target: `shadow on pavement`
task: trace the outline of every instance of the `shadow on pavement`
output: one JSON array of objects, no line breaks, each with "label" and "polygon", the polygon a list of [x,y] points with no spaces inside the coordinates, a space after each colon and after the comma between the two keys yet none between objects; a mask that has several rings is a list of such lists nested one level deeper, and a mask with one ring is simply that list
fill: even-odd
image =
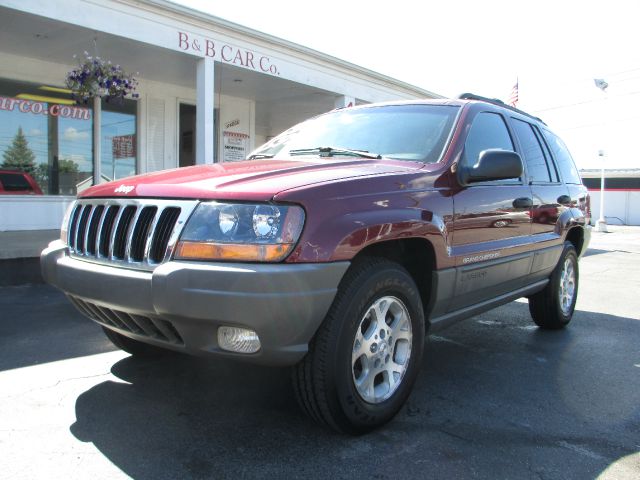
[{"label": "shadow on pavement", "polygon": [[601,314],[578,311],[570,328],[560,332],[544,332],[532,326],[525,303],[513,303],[454,326],[429,339],[423,369],[410,400],[393,422],[376,432],[357,438],[339,436],[314,425],[301,414],[295,403],[287,369],[271,369],[225,361],[193,358],[176,354],[154,361],[126,358],[113,365],[112,373],[122,381],[101,383],[80,395],[76,402],[76,420],[70,431],[80,440],[91,443],[124,473],[136,479],[185,478],[390,478],[428,476],[438,478],[593,478],[616,460],[637,451],[637,433],[640,429],[640,373],[637,347],[640,336],[640,321]]},{"label": "shadow on pavement", "polygon": [[583,257],[587,257],[597,255],[609,253],[611,253],[611,251],[610,250],[606,250],[589,248],[583,255]]},{"label": "shadow on pavement", "polygon": [[0,288],[0,371],[18,368],[88,355],[112,351],[116,348],[106,339],[99,326],[81,315],[71,304],[63,293],[48,285],[36,284]]}]

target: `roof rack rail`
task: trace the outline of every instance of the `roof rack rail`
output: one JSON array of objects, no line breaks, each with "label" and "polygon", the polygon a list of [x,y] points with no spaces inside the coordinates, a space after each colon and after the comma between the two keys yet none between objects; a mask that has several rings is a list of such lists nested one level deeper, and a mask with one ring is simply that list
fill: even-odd
[{"label": "roof rack rail", "polygon": [[506,104],[501,100],[497,98],[493,99],[485,97],[471,93],[463,93],[457,96],[458,99],[467,100],[476,100],[481,101],[500,106],[521,114],[538,121],[545,125],[547,125],[543,120],[538,117],[534,116],[515,107]]}]

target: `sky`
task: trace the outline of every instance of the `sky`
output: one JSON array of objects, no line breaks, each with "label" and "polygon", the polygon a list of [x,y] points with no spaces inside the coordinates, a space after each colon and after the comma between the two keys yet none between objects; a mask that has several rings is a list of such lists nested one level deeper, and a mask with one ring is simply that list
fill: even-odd
[{"label": "sky", "polygon": [[[564,139],[581,169],[605,168],[640,168],[640,155],[634,141],[640,130],[640,4],[634,1],[610,0],[606,2],[565,0],[509,1],[486,0],[425,2],[400,0],[390,1],[368,0],[305,2],[289,0],[266,1],[172,0],[178,3],[319,51],[445,96],[454,96],[465,91],[506,101],[517,79],[519,86],[519,108],[540,117]],[[604,78],[609,85],[605,93],[595,86],[594,78]]]}]

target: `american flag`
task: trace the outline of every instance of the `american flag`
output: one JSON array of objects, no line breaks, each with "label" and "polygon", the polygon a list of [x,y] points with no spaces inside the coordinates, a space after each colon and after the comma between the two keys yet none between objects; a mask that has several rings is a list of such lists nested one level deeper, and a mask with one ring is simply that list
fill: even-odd
[{"label": "american flag", "polygon": [[518,80],[516,80],[516,82],[513,87],[511,91],[510,95],[508,99],[507,104],[515,108],[519,99],[518,84]]}]

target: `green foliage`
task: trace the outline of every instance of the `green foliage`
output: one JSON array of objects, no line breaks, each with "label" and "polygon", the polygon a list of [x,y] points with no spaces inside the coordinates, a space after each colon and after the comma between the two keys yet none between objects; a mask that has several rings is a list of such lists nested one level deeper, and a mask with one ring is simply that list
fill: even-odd
[{"label": "green foliage", "polygon": [[28,142],[23,132],[22,127],[18,127],[18,131],[15,136],[10,147],[3,153],[4,162],[0,165],[2,168],[15,169],[19,169],[31,175],[35,173],[36,167],[35,162],[35,155],[29,147]]},{"label": "green foliage", "polygon": [[58,163],[58,167],[59,173],[77,173],[79,170],[78,164],[73,161],[69,159],[60,159]]},{"label": "green foliage", "polygon": [[[79,167],[77,163],[72,160],[68,159],[59,159],[58,164],[58,174],[69,173],[79,173]],[[40,185],[47,185],[49,180],[49,165],[46,163],[42,163],[37,165],[34,177]]]},{"label": "green foliage", "polygon": [[46,163],[39,163],[36,167],[34,178],[39,185],[44,186],[48,184],[49,177],[48,166]]}]

